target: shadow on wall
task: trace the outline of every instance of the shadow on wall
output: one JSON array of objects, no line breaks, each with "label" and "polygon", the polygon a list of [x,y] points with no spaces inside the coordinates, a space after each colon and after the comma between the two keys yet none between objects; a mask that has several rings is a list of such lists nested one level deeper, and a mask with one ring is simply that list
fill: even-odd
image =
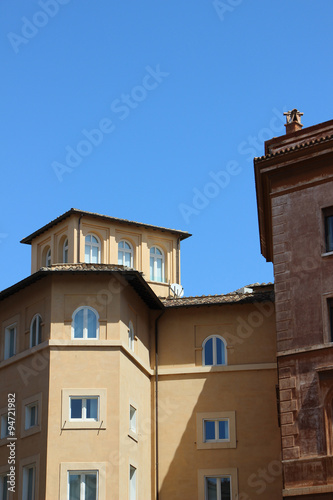
[{"label": "shadow on wall", "polygon": [[[275,500],[282,500],[282,481],[280,455],[280,431],[278,426],[275,394],[276,370],[231,371],[217,371],[213,369],[209,374],[173,375],[161,376],[159,383],[159,444],[159,477],[160,487],[159,500],[207,500],[220,498],[214,490],[218,488],[228,488],[228,482],[222,481],[221,476],[230,477],[232,492],[230,499],[234,499],[238,489],[238,500],[253,500],[257,498]],[[227,414],[229,418],[229,436],[231,442],[233,429],[232,415],[224,412],[235,412],[235,447],[219,447],[222,443],[203,443],[203,420],[207,414],[210,421]],[[210,493],[205,495],[205,475],[217,479],[210,481]],[[229,495],[221,498],[229,500]],[[200,449],[208,445],[213,447]],[[217,435],[219,427],[215,427]],[[224,441],[223,446],[229,446]]]}]

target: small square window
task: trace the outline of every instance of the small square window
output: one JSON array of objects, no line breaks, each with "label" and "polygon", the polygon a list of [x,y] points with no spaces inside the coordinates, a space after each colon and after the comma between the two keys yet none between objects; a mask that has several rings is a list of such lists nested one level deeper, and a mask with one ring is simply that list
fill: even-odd
[{"label": "small square window", "polygon": [[8,417],[8,413],[5,413],[1,415],[1,439],[3,439],[9,436],[9,432]]},{"label": "small square window", "polygon": [[229,441],[229,419],[220,419],[216,420],[203,420],[204,426],[204,442],[218,442]]},{"label": "small square window", "polygon": [[135,407],[131,405],[130,406],[130,430],[135,433],[137,433],[137,411]]},{"label": "small square window", "polygon": [[70,420],[95,421],[99,421],[99,397],[80,398],[82,397],[70,397]]},{"label": "small square window", "polygon": [[17,326],[13,325],[8,327],[5,330],[5,338],[4,355],[4,359],[8,359],[16,354],[16,327]]},{"label": "small square window", "polygon": [[97,500],[98,478],[98,471],[68,471],[68,500]]},{"label": "small square window", "polygon": [[30,429],[38,425],[38,401],[37,401],[25,406],[25,430]]}]

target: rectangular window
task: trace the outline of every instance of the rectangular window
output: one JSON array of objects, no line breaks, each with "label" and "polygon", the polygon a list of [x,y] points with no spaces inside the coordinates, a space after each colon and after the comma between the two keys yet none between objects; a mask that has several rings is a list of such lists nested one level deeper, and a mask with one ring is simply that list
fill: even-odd
[{"label": "rectangular window", "polygon": [[99,420],[99,397],[80,398],[82,397],[70,397],[70,420],[95,421]]},{"label": "rectangular window", "polygon": [[231,500],[231,479],[229,475],[224,477],[205,477],[205,500]]},{"label": "rectangular window", "polygon": [[98,480],[98,471],[68,471],[68,500],[97,500]]},{"label": "rectangular window", "polygon": [[137,470],[134,466],[130,465],[129,476],[129,499],[132,500],[136,500],[136,474]]},{"label": "rectangular window", "polygon": [[8,419],[8,413],[6,413],[1,415],[1,439],[3,439],[9,436]]},{"label": "rectangular window", "polygon": [[0,477],[0,500],[7,500],[8,498],[8,477],[7,475],[3,475],[1,476]]},{"label": "rectangular window", "polygon": [[35,464],[32,464],[25,467],[23,467],[23,491],[22,500],[36,500],[36,469]]},{"label": "rectangular window", "polygon": [[207,420],[209,419],[203,421],[204,428],[203,430],[204,442],[218,442],[229,441],[229,419]]},{"label": "rectangular window", "polygon": [[331,298],[327,300],[328,305],[329,323],[329,330],[330,342],[333,342],[333,298]]},{"label": "rectangular window", "polygon": [[130,430],[135,433],[137,433],[137,426],[136,415],[137,411],[136,408],[131,405],[130,406]]},{"label": "rectangular window", "polygon": [[16,354],[16,327],[17,326],[13,325],[8,327],[5,330],[5,342],[4,355],[4,359],[8,359]]},{"label": "rectangular window", "polygon": [[325,236],[326,252],[333,252],[333,209],[330,209],[326,211],[325,220]]},{"label": "rectangular window", "polygon": [[38,401],[37,401],[25,406],[25,430],[29,429],[38,425]]}]

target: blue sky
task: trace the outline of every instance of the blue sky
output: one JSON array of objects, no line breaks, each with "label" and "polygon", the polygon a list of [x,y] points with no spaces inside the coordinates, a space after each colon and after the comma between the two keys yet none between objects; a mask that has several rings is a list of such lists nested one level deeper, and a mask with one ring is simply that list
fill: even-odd
[{"label": "blue sky", "polygon": [[286,0],[165,1],[65,0],[3,0],[0,4],[0,56],[2,71],[0,82],[1,192],[0,249],[0,290],[9,286],[30,274],[30,247],[19,243],[21,239],[72,207],[147,223],[185,230],[194,235],[182,244],[182,281],[186,295],[226,293],[250,283],[272,281],[272,267],[260,254],[252,157],[263,155],[263,140],[285,134],[283,112],[296,107],[304,112],[303,123],[307,126],[332,119],[332,1]]}]

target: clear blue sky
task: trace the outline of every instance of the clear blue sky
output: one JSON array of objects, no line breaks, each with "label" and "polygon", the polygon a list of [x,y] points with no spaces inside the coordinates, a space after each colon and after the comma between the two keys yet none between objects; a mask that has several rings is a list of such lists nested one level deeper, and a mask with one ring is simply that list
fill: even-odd
[{"label": "clear blue sky", "polygon": [[30,274],[30,247],[18,242],[24,237],[72,207],[128,219],[189,231],[194,235],[182,244],[182,281],[186,295],[226,293],[250,283],[272,281],[272,265],[266,262],[260,253],[252,157],[263,155],[263,140],[285,133],[282,112],[296,107],[304,113],[303,122],[306,127],[332,118],[332,0],[238,0],[202,1],[156,0],[152,1],[80,0],[4,0],[0,3],[1,65],[0,133],[1,197],[0,246],[0,290],[9,286]]}]

